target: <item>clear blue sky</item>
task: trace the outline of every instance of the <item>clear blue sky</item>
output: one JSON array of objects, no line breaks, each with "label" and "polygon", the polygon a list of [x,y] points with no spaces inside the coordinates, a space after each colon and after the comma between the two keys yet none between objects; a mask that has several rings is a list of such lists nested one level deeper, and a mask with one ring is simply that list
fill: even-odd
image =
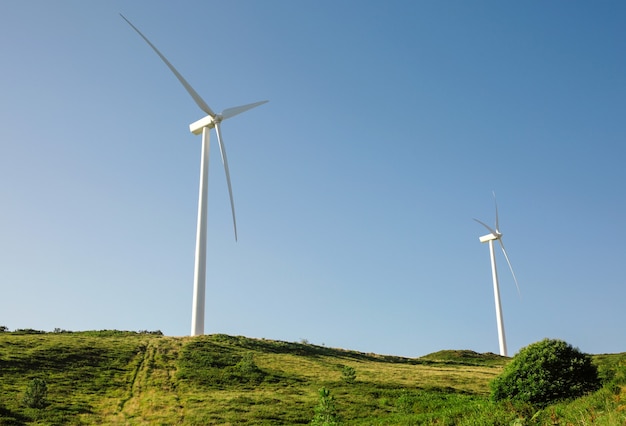
[{"label": "clear blue sky", "polygon": [[586,2],[416,1],[369,2],[359,1],[25,1],[0,2],[0,324],[10,328],[162,330],[167,335],[189,335],[201,138],[190,134],[187,126],[204,115],[157,56],[119,16],[120,11],[151,39],[215,111],[268,98],[271,102],[223,123],[238,219],[239,241],[234,241],[227,190],[217,145],[213,143],[210,169],[206,332],[314,343],[382,354],[418,356],[446,348],[498,352],[498,345],[488,247],[477,240],[486,231],[472,218],[494,223],[493,190],[498,196],[501,230],[521,288],[521,299],[500,252],[498,258],[503,309],[510,354],[544,337],[561,338],[589,353],[625,352],[626,248],[626,4],[621,1]]}]

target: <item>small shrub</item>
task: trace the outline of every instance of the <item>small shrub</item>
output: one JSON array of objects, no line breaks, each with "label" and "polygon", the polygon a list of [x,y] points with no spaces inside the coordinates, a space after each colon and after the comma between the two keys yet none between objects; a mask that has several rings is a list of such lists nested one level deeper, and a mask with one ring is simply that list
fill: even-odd
[{"label": "small shrub", "polygon": [[5,333],[3,332],[7,332],[9,331],[8,327],[4,326],[0,326],[0,332]]},{"label": "small shrub", "polygon": [[242,374],[250,374],[260,372],[259,368],[254,361],[254,357],[252,353],[248,352],[249,353],[244,354],[240,361],[235,365]]},{"label": "small shrub", "polygon": [[399,396],[396,401],[396,407],[400,413],[407,415],[413,413],[413,409],[415,402],[414,396],[410,394],[407,390],[403,390]]},{"label": "small shrub", "polygon": [[245,354],[244,354],[240,361],[233,368],[234,376],[239,382],[246,383],[259,383],[263,380],[266,375],[257,365],[254,360],[254,355],[250,352]]},{"label": "small shrub", "polygon": [[348,366],[344,366],[342,369],[342,379],[345,383],[352,384],[356,382],[356,370],[352,367]]},{"label": "small shrub", "polygon": [[502,374],[491,382],[491,398],[496,401],[508,399],[514,401],[525,402],[541,406],[545,406],[556,401],[569,398],[577,398],[600,387],[597,368],[593,365],[590,357],[563,341],[552,339],[545,339],[522,349],[505,368]]},{"label": "small shrub", "polygon": [[30,408],[44,408],[47,404],[47,385],[45,380],[38,378],[34,378],[29,384],[27,388],[23,399],[23,403]]},{"label": "small shrub", "polygon": [[315,408],[315,415],[310,424],[316,426],[334,426],[340,424],[335,405],[334,397],[330,395],[330,391],[324,387],[319,390],[319,400],[318,404]]},{"label": "small shrub", "polygon": [[613,366],[609,369],[605,369],[601,374],[604,384],[625,385],[626,383],[626,364],[624,361],[620,361],[620,362]]},{"label": "small shrub", "polygon": [[32,329],[28,328],[29,329],[19,329],[15,330],[14,334],[45,334],[45,331]]}]

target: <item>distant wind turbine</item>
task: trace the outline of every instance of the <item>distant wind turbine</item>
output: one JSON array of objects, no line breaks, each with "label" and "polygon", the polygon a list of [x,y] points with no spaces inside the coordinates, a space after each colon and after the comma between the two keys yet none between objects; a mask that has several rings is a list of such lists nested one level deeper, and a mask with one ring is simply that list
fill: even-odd
[{"label": "distant wind turbine", "polygon": [[518,294],[520,294],[518,283],[508,256],[502,241],[502,234],[499,229],[498,209],[494,193],[494,199],[496,214],[495,229],[493,229],[478,219],[473,219],[484,226],[490,233],[479,238],[481,243],[489,242],[493,283],[499,341],[500,355],[504,356],[508,356],[501,304],[495,256],[494,247],[494,241],[498,241],[513,277],[517,288]]},{"label": "distant wind turbine", "polygon": [[169,68],[190,95],[201,110],[205,112],[207,116],[191,124],[189,129],[194,135],[202,134],[201,172],[200,177],[197,227],[194,272],[194,287],[192,311],[191,336],[204,334],[205,291],[206,283],[206,248],[207,218],[208,172],[209,162],[209,151],[210,145],[209,141],[210,129],[215,128],[226,176],[232,214],[235,237],[237,241],[237,230],[234,204],[228,162],[220,127],[222,121],[268,102],[267,100],[226,109],[217,115],[166,58],[130,21],[121,14],[119,15],[139,34]]}]

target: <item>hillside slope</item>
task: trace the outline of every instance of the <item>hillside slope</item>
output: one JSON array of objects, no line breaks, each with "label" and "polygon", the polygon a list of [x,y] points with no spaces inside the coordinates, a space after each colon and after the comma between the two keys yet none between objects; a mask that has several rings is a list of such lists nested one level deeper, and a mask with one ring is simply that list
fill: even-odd
[{"label": "hillside slope", "polygon": [[[244,424],[308,424],[313,417],[320,387],[328,388],[334,398],[337,411],[346,424],[427,424],[442,421],[451,424],[471,424],[478,419],[500,418],[503,422],[538,415],[516,408],[488,402],[488,382],[501,371],[508,359],[492,354],[479,354],[469,351],[443,351],[416,359],[362,353],[313,345],[218,335],[178,338],[143,333],[104,331],[88,332],[32,334],[0,333],[0,424]],[[44,378],[48,387],[47,406],[40,409],[27,408],[22,401],[25,391],[33,378]],[[601,358],[606,365],[618,365],[626,358],[623,354]],[[617,400],[614,411],[617,416],[622,405]]]}]

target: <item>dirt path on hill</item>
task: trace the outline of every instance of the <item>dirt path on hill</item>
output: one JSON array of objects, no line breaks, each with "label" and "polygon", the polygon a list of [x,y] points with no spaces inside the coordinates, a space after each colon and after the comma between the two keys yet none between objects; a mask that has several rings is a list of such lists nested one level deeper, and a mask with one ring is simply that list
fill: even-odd
[{"label": "dirt path on hill", "polygon": [[112,421],[118,424],[180,424],[184,422],[184,412],[177,389],[175,376],[177,359],[181,343],[173,338],[148,339],[135,359],[136,368],[129,384],[127,396],[120,401],[118,411]]}]

